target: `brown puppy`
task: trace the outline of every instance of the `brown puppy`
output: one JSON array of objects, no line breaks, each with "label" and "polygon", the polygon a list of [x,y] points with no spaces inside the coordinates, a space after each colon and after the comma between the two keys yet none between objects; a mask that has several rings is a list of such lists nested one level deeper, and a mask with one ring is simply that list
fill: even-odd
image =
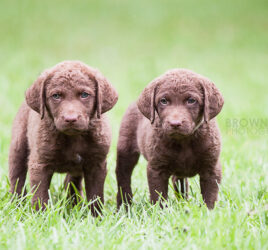
[{"label": "brown puppy", "polygon": [[202,196],[209,209],[213,209],[218,193],[218,185],[221,181],[221,167],[219,159],[221,144],[220,133],[214,117],[221,111],[224,102],[222,96],[213,83],[208,79],[189,70],[183,69],[172,69],[153,81],[144,89],[137,102],[131,105],[126,112],[121,124],[117,153],[117,162],[116,173],[118,185],[117,203],[118,207],[124,202],[130,203],[132,198],[131,183],[131,175],[141,153],[148,160],[147,172],[151,203],[155,203],[159,198],[160,193],[165,200],[168,195],[168,177],[173,176],[172,180],[176,191],[178,191],[177,184],[179,179],[182,194],[187,197],[188,183],[186,178],[199,174]]},{"label": "brown puppy", "polygon": [[[103,114],[112,108],[117,101],[118,95],[116,91],[108,81],[102,76],[100,72],[78,61],[65,61],[43,72],[26,92],[26,103],[23,103],[14,121],[9,157],[9,175],[11,186],[11,191],[21,194],[25,181],[27,170],[29,171],[31,187],[36,190],[32,200],[33,204],[40,198],[43,208],[48,199],[48,192],[53,172],[68,173],[65,180],[65,186],[72,182],[78,191],[82,194],[82,178],[84,177],[87,200],[92,200],[99,197],[103,203],[103,190],[106,173],[106,158],[111,140],[111,134],[107,118]],[[71,194],[75,193],[74,188],[70,185]]]}]

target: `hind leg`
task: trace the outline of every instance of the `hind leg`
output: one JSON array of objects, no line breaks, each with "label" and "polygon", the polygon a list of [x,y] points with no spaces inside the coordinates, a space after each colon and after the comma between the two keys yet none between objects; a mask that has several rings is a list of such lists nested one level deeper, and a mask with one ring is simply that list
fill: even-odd
[{"label": "hind leg", "polygon": [[[176,193],[181,193],[181,195],[184,199],[188,199],[188,194],[189,186],[188,179],[186,178],[180,178],[176,176],[173,176],[172,179],[174,189]],[[180,185],[180,191],[178,187],[178,186]]]},{"label": "hind leg", "polygon": [[82,181],[83,177],[81,176],[72,176],[72,175],[68,173],[65,178],[64,182],[65,190],[69,191],[68,192],[68,196],[71,198],[73,198],[73,204],[76,205],[80,200],[83,195],[82,185]]},{"label": "hind leg", "polygon": [[117,159],[116,174],[118,187],[117,200],[117,205],[118,209],[120,207],[122,203],[126,203],[131,204],[133,195],[132,193],[131,186],[131,176],[134,168],[138,161],[139,157],[139,153],[134,151],[126,152],[120,151],[120,149],[117,153]]},{"label": "hind leg", "polygon": [[134,168],[138,161],[140,154],[137,144],[137,127],[139,120],[139,115],[141,115],[137,109],[136,105],[131,105],[124,116],[120,127],[119,138],[117,148],[117,154],[116,173],[118,189],[117,198],[117,208],[119,209],[122,203],[126,203],[131,204],[132,198],[133,196],[131,188],[131,176]]},{"label": "hind leg", "polygon": [[15,193],[21,195],[25,182],[27,171],[28,144],[27,141],[27,120],[28,112],[24,105],[22,106],[19,111],[14,121],[12,131],[12,137],[9,152],[9,172],[10,188],[10,192]]},{"label": "hind leg", "polygon": [[17,193],[18,195],[24,195],[26,192],[26,190],[24,194],[22,194],[22,192],[25,182],[27,173],[27,157],[28,153],[27,148],[21,148],[18,150],[14,149],[12,145],[10,150],[9,157],[9,172],[10,188],[10,192],[13,193]]}]

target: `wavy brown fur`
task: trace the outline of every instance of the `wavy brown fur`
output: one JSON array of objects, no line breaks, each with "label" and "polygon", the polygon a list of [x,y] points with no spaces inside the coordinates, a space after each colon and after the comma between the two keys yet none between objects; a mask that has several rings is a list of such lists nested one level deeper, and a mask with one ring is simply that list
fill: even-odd
[{"label": "wavy brown fur", "polygon": [[[43,209],[48,201],[48,191],[52,177],[55,172],[67,174],[65,181],[66,188],[72,182],[69,190],[72,196],[75,192],[74,186],[82,195],[82,180],[84,176],[87,200],[93,200],[98,197],[104,202],[103,191],[106,174],[106,158],[111,142],[111,132],[107,118],[103,114],[112,108],[117,101],[118,97],[117,93],[110,83],[104,78],[100,72],[78,61],[65,61],[45,71],[41,75],[26,92],[26,101],[22,104],[14,121],[9,157],[9,175],[12,193],[16,192],[20,195],[25,182],[27,171],[29,171],[31,188],[35,191],[32,202],[34,204],[40,199]],[[94,207],[99,209],[99,205],[96,201],[91,207],[94,215],[97,213]],[[81,93],[85,91],[91,94],[83,99]],[[60,99],[54,99],[53,94],[60,93]]]},{"label": "wavy brown fur", "polygon": [[220,133],[214,117],[220,112],[223,105],[223,100],[222,96],[214,84],[208,79],[189,70],[181,69],[175,69],[167,72],[153,81],[144,89],[136,103],[132,104],[126,112],[121,123],[119,139],[117,149],[117,160],[116,173],[118,185],[117,203],[118,209],[123,202],[131,203],[132,198],[131,181],[132,172],[139,159],[141,153],[148,162],[147,171],[151,203],[155,203],[159,198],[159,193],[166,200],[168,196],[168,180],[171,175],[175,188],[178,192],[177,182],[180,181],[182,195],[187,197],[188,185],[187,178],[199,175],[202,196],[209,209],[213,208],[218,195],[218,185],[221,181],[221,167],[219,159],[221,144]]}]

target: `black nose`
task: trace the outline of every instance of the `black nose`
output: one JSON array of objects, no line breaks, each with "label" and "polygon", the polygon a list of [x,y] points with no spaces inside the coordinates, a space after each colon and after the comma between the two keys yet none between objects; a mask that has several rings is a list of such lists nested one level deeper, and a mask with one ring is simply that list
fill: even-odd
[{"label": "black nose", "polygon": [[78,116],[76,115],[68,115],[64,116],[64,121],[68,123],[74,123],[78,120]]},{"label": "black nose", "polygon": [[177,128],[181,126],[182,124],[183,123],[179,120],[172,120],[170,121],[169,122],[170,126],[174,128]]}]

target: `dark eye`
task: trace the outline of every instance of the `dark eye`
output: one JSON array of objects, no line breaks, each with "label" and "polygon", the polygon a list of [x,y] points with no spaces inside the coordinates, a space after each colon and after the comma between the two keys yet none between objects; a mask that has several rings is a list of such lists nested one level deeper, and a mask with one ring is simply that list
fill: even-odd
[{"label": "dark eye", "polygon": [[167,105],[168,103],[167,99],[165,98],[161,98],[160,103],[163,105]]},{"label": "dark eye", "polygon": [[52,96],[55,100],[59,100],[61,98],[61,94],[57,93],[53,94]]},{"label": "dark eye", "polygon": [[195,104],[197,102],[193,97],[192,99],[191,97],[187,99],[187,104]]},{"label": "dark eye", "polygon": [[86,92],[82,92],[80,96],[81,98],[85,98],[89,97],[89,94]]}]

